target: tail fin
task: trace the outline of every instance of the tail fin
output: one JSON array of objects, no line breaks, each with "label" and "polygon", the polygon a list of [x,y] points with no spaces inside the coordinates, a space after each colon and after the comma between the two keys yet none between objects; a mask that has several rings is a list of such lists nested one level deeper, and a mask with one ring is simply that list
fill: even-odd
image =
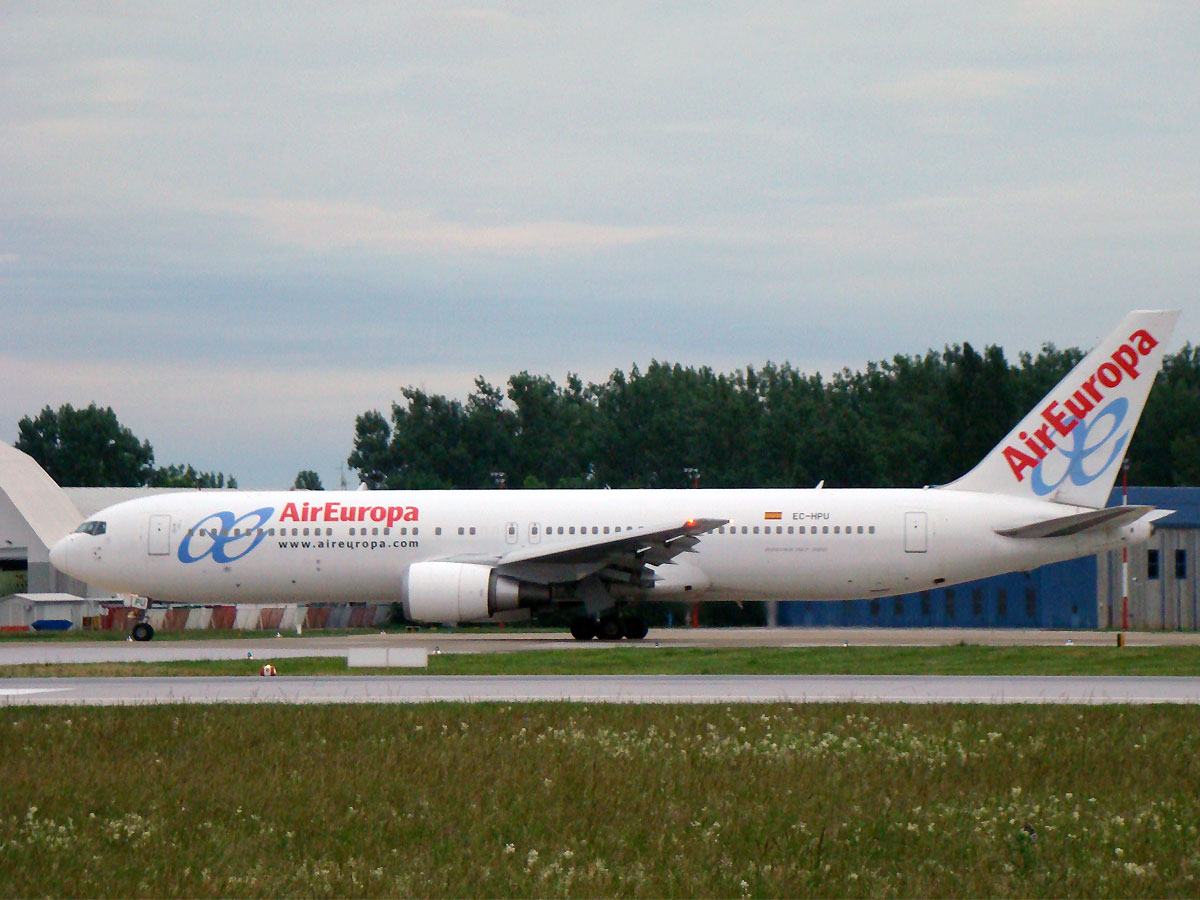
[{"label": "tail fin", "polygon": [[1104,507],[1148,395],[1180,311],[1132,311],[1109,336],[1096,347],[969,473],[944,488],[1001,494],[1094,508]]}]

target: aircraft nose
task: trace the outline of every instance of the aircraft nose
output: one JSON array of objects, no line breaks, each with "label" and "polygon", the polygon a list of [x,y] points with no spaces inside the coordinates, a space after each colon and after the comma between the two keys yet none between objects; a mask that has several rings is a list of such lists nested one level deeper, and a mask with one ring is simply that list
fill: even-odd
[{"label": "aircraft nose", "polygon": [[56,542],[49,552],[50,561],[53,567],[59,571],[68,574],[69,546],[71,539],[69,535]]}]

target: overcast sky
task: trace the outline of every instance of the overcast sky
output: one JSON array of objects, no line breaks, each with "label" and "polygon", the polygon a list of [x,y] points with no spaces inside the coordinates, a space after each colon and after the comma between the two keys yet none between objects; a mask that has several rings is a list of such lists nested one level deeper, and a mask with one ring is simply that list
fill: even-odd
[{"label": "overcast sky", "polygon": [[1132,307],[1183,307],[1174,349],[1200,332],[1200,4],[1116,2],[601,4],[550,3],[452,8],[450,4],[0,3],[0,440],[15,441],[19,417],[62,403],[112,405],[121,421],[155,446],[157,460],[234,473],[243,487],[289,487],[298,469],[313,468],[334,487],[360,412],[387,408],[408,383],[463,398],[480,373],[496,384],[518,370],[595,380],[654,358],[727,370],[772,359],[823,372],[952,343],[1001,344],[1011,356],[1044,343],[1087,347]]}]

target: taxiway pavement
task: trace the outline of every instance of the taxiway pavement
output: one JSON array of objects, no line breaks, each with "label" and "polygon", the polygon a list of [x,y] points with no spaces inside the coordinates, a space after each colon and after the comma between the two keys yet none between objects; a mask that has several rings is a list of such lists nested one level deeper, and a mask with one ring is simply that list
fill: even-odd
[{"label": "taxiway pavement", "polygon": [[756,703],[783,702],[998,703],[1100,704],[1119,703],[1200,703],[1200,677],[985,676],[709,676],[607,675],[603,676],[392,676],[29,678],[0,680],[0,705],[136,705],[170,703],[365,703],[566,701],[596,703]]},{"label": "taxiway pavement", "polygon": [[[305,657],[346,656],[350,648],[423,647],[431,653],[489,653],[540,650],[587,650],[618,646],[651,649],[655,647],[692,647],[725,648],[835,646],[947,646],[961,643],[1000,646],[1114,646],[1116,632],[1018,629],[766,628],[702,629],[652,629],[645,640],[634,642],[575,641],[564,632],[508,631],[453,631],[425,630],[415,632],[303,637],[158,640],[145,643],[126,641],[7,641],[0,644],[0,664],[19,664],[236,659],[250,657],[265,660]],[[1126,632],[1126,646],[1200,645],[1200,632],[1130,632]]]}]

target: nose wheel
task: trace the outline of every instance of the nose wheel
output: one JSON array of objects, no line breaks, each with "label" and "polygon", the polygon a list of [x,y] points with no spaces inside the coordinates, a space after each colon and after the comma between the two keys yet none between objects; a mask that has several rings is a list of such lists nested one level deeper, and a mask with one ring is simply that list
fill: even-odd
[{"label": "nose wheel", "polygon": [[153,627],[148,622],[140,622],[133,626],[131,634],[134,641],[142,642],[149,641],[153,638],[155,632]]}]

